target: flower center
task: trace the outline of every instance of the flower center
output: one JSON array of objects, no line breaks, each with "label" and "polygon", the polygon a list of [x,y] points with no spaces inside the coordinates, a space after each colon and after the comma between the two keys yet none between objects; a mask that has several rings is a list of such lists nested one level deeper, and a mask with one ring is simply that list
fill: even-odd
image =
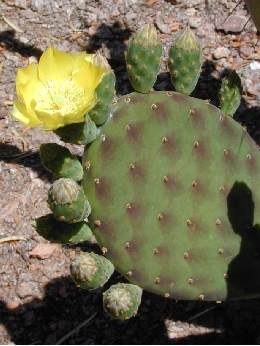
[{"label": "flower center", "polygon": [[76,113],[83,109],[86,103],[86,97],[84,93],[84,89],[77,86],[74,81],[70,79],[62,83],[60,83],[54,80],[51,80],[44,82],[44,87],[40,89],[36,97],[37,107],[39,110],[43,110],[53,114],[57,112],[61,113],[63,115],[69,114]]}]

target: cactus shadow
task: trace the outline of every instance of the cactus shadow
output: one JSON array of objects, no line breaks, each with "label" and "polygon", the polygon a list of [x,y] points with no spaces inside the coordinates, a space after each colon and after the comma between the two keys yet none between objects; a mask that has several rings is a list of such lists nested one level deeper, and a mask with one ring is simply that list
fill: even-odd
[{"label": "cactus shadow", "polygon": [[229,263],[227,274],[227,299],[236,297],[239,298],[243,298],[255,296],[259,296],[260,288],[260,277],[259,273],[260,267],[260,224],[254,224],[254,213],[255,205],[252,192],[245,183],[236,181],[232,187],[227,197],[228,218],[233,229],[234,233],[238,234],[241,238],[240,250],[237,256]]},{"label": "cactus shadow", "polygon": [[[18,147],[13,145],[5,144],[0,143],[0,161],[7,163],[14,164],[18,164],[24,167],[27,167],[33,170],[43,181],[48,182],[53,182],[53,176],[42,164],[41,158],[40,157],[39,152],[33,152],[25,153],[18,148]],[[6,153],[4,154],[2,156],[2,153]]]},{"label": "cactus shadow", "polygon": [[97,27],[96,32],[90,38],[85,47],[86,53],[95,53],[98,49],[105,57],[106,55],[108,61],[116,76],[116,85],[115,89],[121,94],[126,94],[132,92],[134,90],[129,80],[126,68],[124,52],[125,52],[127,47],[126,43],[129,39],[132,33],[130,29],[126,28],[122,28],[122,26],[119,21],[115,21],[111,26],[103,24]]},{"label": "cactus shadow", "polygon": [[260,145],[260,131],[256,130],[260,128],[260,107],[258,106],[248,108],[244,101],[242,100],[241,104],[234,116],[234,119],[247,129],[248,134],[251,136],[258,146]]},{"label": "cactus shadow", "polygon": [[[0,324],[4,325],[14,344],[56,344],[71,331],[73,333],[60,344],[98,344],[135,345],[160,344],[170,345],[175,344],[180,345],[199,344],[254,344],[260,341],[260,335],[258,327],[260,303],[260,299],[230,301],[219,304],[213,302],[191,301],[177,301],[169,299],[144,291],[141,304],[137,316],[127,321],[113,320],[103,311],[102,292],[112,284],[126,280],[116,271],[102,289],[89,291],[78,288],[69,276],[54,279],[48,282],[44,289],[43,299],[36,298],[29,302],[12,309],[4,302],[0,300]],[[165,322],[168,318],[177,322],[184,322],[180,325],[184,330],[188,327],[186,336],[180,337],[176,333],[168,336]],[[100,249],[97,244],[86,242],[80,245],[81,251],[94,251],[100,254]],[[236,185],[231,195],[230,204],[234,204],[238,195],[247,190],[244,186]],[[241,227],[239,222],[235,220],[233,225],[241,233]],[[77,329],[82,322],[92,318],[84,327]],[[249,213],[252,217],[252,204],[249,203]],[[229,217],[233,220],[232,210]]]},{"label": "cactus shadow", "polygon": [[[61,344],[132,344],[136,345],[157,344],[177,344],[181,345],[188,344],[238,344],[245,343],[254,344],[259,336],[257,321],[253,319],[259,314],[260,300],[229,302],[216,305],[212,302],[182,301],[168,300],[148,292],[144,292],[137,316],[127,321],[113,320],[103,311],[102,290],[88,291],[77,288],[69,276],[52,280],[46,285],[43,299],[36,299],[10,310],[5,302],[0,301],[0,323],[5,326],[14,344],[57,344],[61,338],[73,331]],[[167,334],[165,319],[171,319],[175,321],[184,321],[183,327],[187,327],[188,323],[192,323],[189,336],[180,337],[176,336],[170,339]],[[109,281],[109,285],[117,282],[119,274],[115,273]],[[91,321],[81,328],[76,330],[79,325],[93,316]],[[210,331],[206,331],[205,327],[210,328]],[[108,288],[107,283],[103,289]]]},{"label": "cactus shadow", "polygon": [[16,52],[25,57],[35,56],[38,60],[43,52],[43,51],[39,49],[33,45],[24,43],[20,41],[21,40],[15,38],[15,31],[13,30],[6,30],[1,32],[0,33],[0,44],[6,48],[4,49],[10,50],[8,51]]}]

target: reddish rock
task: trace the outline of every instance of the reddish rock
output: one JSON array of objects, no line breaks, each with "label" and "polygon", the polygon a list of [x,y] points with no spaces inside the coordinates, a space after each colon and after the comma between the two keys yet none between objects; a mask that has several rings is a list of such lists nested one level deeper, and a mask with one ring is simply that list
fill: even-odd
[{"label": "reddish rock", "polygon": [[54,251],[58,249],[58,245],[54,244],[39,244],[30,252],[30,256],[33,257],[35,257],[39,259],[46,259],[50,257]]}]

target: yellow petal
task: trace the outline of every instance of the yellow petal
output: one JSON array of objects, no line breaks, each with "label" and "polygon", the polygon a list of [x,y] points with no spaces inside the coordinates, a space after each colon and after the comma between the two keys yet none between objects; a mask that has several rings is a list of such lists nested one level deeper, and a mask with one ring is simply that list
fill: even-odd
[{"label": "yellow petal", "polygon": [[86,54],[85,59],[85,60],[89,62],[94,63],[94,60],[95,54]]},{"label": "yellow petal", "polygon": [[36,112],[38,117],[41,121],[41,123],[44,129],[47,130],[53,130],[58,128],[61,122],[59,122],[59,118],[63,119],[62,118],[62,116],[59,111],[55,112],[51,113],[51,112],[47,110],[37,109],[37,105],[36,107]]},{"label": "yellow petal", "polygon": [[44,129],[49,130],[54,130],[58,128],[69,124],[83,122],[84,120],[85,111],[83,109],[78,111],[77,113],[69,113],[64,115],[59,111],[57,111],[53,112],[49,110],[37,109],[37,107],[36,106],[36,111],[38,116],[42,121],[42,125]]},{"label": "yellow petal", "polygon": [[93,91],[93,94],[88,94],[88,98],[86,98],[85,103],[85,114],[89,112],[96,104],[97,100],[96,94]]},{"label": "yellow petal", "polygon": [[89,62],[85,60],[84,63],[81,64],[78,69],[75,69],[75,71],[72,76],[72,80],[80,87],[84,89],[86,93],[91,93],[91,95],[101,81],[105,72],[98,66],[96,66],[90,62]]},{"label": "yellow petal", "polygon": [[38,64],[37,64],[34,62],[30,64],[25,68],[18,68],[18,70],[16,80],[16,92],[19,99],[22,99],[22,96],[20,92],[19,85],[24,84],[29,80],[34,81],[34,80],[38,80],[37,73]]},{"label": "yellow petal", "polygon": [[14,102],[12,111],[10,113],[12,116],[22,123],[27,125],[31,127],[36,127],[40,125],[41,125],[41,121],[35,116],[33,114],[29,114],[26,108],[25,104],[17,100],[14,101]]},{"label": "yellow petal", "polygon": [[78,62],[84,61],[88,56],[92,56],[94,54],[88,54],[85,52],[71,52],[68,54],[72,57],[74,66],[78,64]]},{"label": "yellow petal", "polygon": [[68,79],[71,75],[73,67],[73,58],[67,53],[60,51],[56,50],[52,47],[49,47],[42,55],[40,59],[38,68],[39,78],[42,81],[55,80],[61,82]]},{"label": "yellow petal", "polygon": [[36,102],[35,101],[35,95],[37,91],[41,86],[42,88],[42,84],[40,81],[36,80],[31,80],[29,79],[26,83],[18,85],[17,86],[20,101],[22,101],[26,106],[28,112],[33,115],[36,116],[35,110],[34,110]]},{"label": "yellow petal", "polygon": [[69,113],[64,116],[63,119],[62,124],[65,125],[77,123],[80,123],[84,121],[84,115],[86,114],[85,109],[80,109],[82,110],[78,110],[77,114],[73,113]]}]

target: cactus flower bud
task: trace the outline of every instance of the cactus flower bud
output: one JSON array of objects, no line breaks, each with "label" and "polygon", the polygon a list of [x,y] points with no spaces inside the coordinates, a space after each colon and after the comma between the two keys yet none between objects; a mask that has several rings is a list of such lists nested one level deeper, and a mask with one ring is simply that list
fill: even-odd
[{"label": "cactus flower bud", "polygon": [[98,255],[92,252],[90,253],[85,252],[78,255],[71,261],[70,270],[72,278],[77,285],[84,289],[93,290],[103,286],[107,281],[110,277],[114,271],[114,267],[112,263],[106,258],[104,256]]},{"label": "cactus flower bud", "polygon": [[119,283],[111,286],[104,294],[103,301],[103,305],[105,310],[112,318],[117,319],[126,320],[133,316],[136,316],[138,308],[141,302],[142,289],[138,285],[128,284]]},{"label": "cactus flower bud", "polygon": [[53,183],[49,190],[48,195],[48,203],[52,212],[53,212],[56,218],[61,221],[65,221],[69,223],[77,222],[81,221],[88,216],[91,210],[87,199],[84,194],[83,190],[74,180],[67,178],[61,178]]}]

